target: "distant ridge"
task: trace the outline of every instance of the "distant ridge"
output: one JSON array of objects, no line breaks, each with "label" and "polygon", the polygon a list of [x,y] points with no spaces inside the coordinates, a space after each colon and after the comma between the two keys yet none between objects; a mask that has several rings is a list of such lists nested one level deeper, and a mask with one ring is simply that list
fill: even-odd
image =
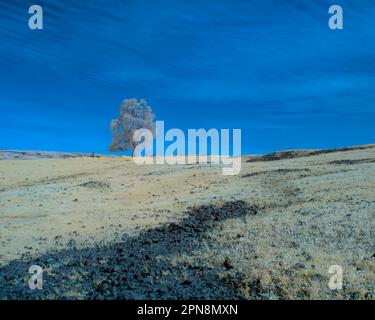
[{"label": "distant ridge", "polygon": [[62,158],[62,159],[66,158],[89,157],[101,157],[93,153],[88,153],[68,152],[64,152],[42,151],[32,151],[4,150],[0,150],[0,160],[25,159],[23,160],[42,159],[57,159]]},{"label": "distant ridge", "polygon": [[368,145],[348,147],[329,149],[305,150],[291,150],[279,151],[263,155],[257,156],[249,156],[247,162],[273,161],[290,159],[304,157],[333,153],[338,152],[344,152],[349,151],[362,150],[371,148],[375,148],[375,144]]},{"label": "distant ridge", "polygon": [[[375,148],[375,144],[370,144],[368,145],[346,147],[330,149],[295,150],[290,150],[278,151],[262,155],[255,155],[247,156],[246,162],[252,162],[273,161],[290,159],[304,157],[340,152],[370,149],[371,148]],[[66,152],[42,151],[0,150],[0,160],[4,160],[21,159],[25,160],[40,159],[63,159],[68,158],[91,157],[100,157],[103,155],[92,153]]]}]

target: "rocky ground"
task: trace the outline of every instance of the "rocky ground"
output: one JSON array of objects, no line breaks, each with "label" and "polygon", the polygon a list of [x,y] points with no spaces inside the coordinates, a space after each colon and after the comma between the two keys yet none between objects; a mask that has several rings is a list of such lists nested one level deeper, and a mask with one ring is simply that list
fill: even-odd
[{"label": "rocky ground", "polygon": [[[138,166],[126,157],[99,157],[83,155],[46,157],[26,154],[21,159],[8,154],[0,162],[0,299],[179,299],[183,298],[210,299],[375,299],[375,234],[374,229],[375,207],[375,145],[326,151],[314,150],[280,152],[259,157],[243,157],[241,174],[237,176],[223,176],[220,167],[207,165],[170,166],[166,165]],[[44,269],[44,290],[29,290],[27,269],[35,263]],[[328,283],[330,276],[328,270],[331,265],[340,265],[344,269],[342,290],[329,290]]]}]

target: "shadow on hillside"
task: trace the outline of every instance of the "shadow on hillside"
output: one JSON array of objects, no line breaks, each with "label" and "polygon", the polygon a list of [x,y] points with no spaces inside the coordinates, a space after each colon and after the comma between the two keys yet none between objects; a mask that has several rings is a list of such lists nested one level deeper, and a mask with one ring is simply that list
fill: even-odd
[{"label": "shadow on hillside", "polygon": [[[236,284],[240,281],[235,275],[230,278],[223,279],[219,274],[232,268],[227,262],[217,266],[208,266],[204,260],[193,259],[192,263],[174,263],[173,258],[182,255],[192,256],[193,251],[198,251],[214,245],[210,239],[210,231],[218,227],[219,223],[231,218],[242,217],[249,214],[256,214],[259,209],[255,206],[251,206],[242,201],[226,202],[220,207],[209,205],[191,209],[186,218],[176,223],[168,223],[154,229],[144,231],[135,237],[125,237],[124,241],[107,246],[79,249],[73,248],[49,253],[31,261],[16,260],[0,268],[0,299],[67,299],[74,298],[97,299],[241,299],[242,295],[238,292]],[[43,290],[29,290],[28,285],[28,268],[35,263],[45,269]]]}]

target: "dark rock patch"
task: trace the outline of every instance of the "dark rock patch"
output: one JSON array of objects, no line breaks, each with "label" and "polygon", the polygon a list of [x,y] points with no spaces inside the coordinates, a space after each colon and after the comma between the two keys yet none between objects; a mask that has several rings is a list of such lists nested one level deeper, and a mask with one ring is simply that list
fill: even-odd
[{"label": "dark rock patch", "polygon": [[328,164],[339,165],[351,165],[358,164],[371,163],[375,163],[375,159],[371,158],[369,159],[349,159],[337,160],[329,162],[328,163]]},{"label": "dark rock patch", "polygon": [[[144,231],[135,237],[124,236],[124,242],[90,248],[79,249],[73,248],[49,253],[34,259],[28,258],[13,261],[4,266],[0,267],[0,299],[73,299],[77,298],[92,299],[239,299],[244,298],[234,283],[236,275],[235,270],[231,270],[232,274],[226,281],[219,275],[230,267],[229,260],[223,265],[213,266],[208,265],[203,261],[195,261],[193,265],[189,263],[174,263],[173,259],[176,255],[189,254],[212,242],[208,232],[218,227],[219,224],[227,219],[256,214],[258,210],[257,206],[252,206],[242,201],[232,201],[220,206],[209,205],[193,208],[188,212],[188,216],[179,222],[164,224],[154,229]],[[35,264],[39,265],[45,270],[43,290],[30,290],[28,286],[28,280],[30,276],[27,272],[30,266]]]},{"label": "dark rock patch", "polygon": [[295,169],[282,168],[280,169],[270,170],[255,172],[242,175],[241,177],[249,177],[267,174],[279,173],[280,174],[298,173],[305,172],[309,172],[310,170],[306,168],[300,169],[297,168]]},{"label": "dark rock patch", "polygon": [[97,189],[110,188],[110,184],[108,182],[102,181],[90,181],[77,185],[80,187],[84,187],[88,188]]},{"label": "dark rock patch", "polygon": [[259,156],[252,156],[246,161],[249,162],[274,161],[281,160],[291,159],[295,158],[306,157],[324,154],[328,154],[338,152],[342,152],[359,150],[363,150],[375,147],[375,145],[366,145],[364,146],[359,146],[339,148],[332,149],[312,150],[292,150],[280,151],[267,154]]}]

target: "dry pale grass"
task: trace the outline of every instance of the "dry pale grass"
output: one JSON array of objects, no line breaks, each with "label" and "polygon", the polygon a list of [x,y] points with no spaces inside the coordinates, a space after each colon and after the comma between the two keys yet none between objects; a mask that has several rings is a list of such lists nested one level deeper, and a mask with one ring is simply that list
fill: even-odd
[{"label": "dry pale grass", "polygon": [[[245,156],[240,176],[223,176],[220,167],[204,165],[187,165],[181,166],[153,165],[137,166],[130,159],[118,157],[24,160],[0,160],[0,263],[4,264],[25,254],[38,255],[52,249],[70,247],[73,243],[82,247],[120,240],[124,232],[131,235],[166,222],[177,221],[184,217],[188,207],[231,200],[244,200],[261,208],[256,216],[227,220],[211,232],[211,241],[204,248],[188,256],[176,255],[176,262],[203,258],[207,265],[228,264],[228,271],[222,275],[224,281],[233,281],[246,298],[286,299],[311,299],[371,298],[374,294],[375,275],[374,241],[375,181],[375,147],[268,162],[246,162]],[[344,290],[333,291],[328,288],[329,266],[338,264],[344,268]]]}]

